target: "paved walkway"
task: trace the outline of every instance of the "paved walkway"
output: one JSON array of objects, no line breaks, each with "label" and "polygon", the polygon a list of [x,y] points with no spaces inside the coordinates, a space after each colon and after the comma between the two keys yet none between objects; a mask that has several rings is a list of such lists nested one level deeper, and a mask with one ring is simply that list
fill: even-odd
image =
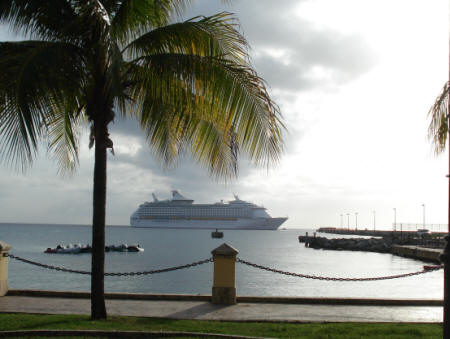
[{"label": "paved walkway", "polygon": [[[275,303],[252,303],[244,302],[229,306],[214,305],[206,301],[142,300],[112,300],[106,299],[107,313],[113,315],[153,317],[180,319],[222,320],[235,321],[281,321],[304,322],[441,322],[443,314],[441,306],[365,306],[331,305],[318,305]],[[8,313],[12,312],[21,313],[54,314],[90,314],[90,299],[54,297],[20,296],[6,296],[0,298],[0,313]]]}]

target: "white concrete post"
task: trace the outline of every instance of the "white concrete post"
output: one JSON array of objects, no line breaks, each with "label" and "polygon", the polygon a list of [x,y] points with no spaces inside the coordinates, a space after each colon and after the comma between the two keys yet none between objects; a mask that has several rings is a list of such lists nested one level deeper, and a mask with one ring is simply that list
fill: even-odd
[{"label": "white concrete post", "polygon": [[225,243],[212,251],[214,263],[214,277],[212,291],[212,303],[217,304],[236,304],[235,272],[235,265],[236,257],[239,252],[228,244]]},{"label": "white concrete post", "polygon": [[5,296],[8,291],[8,263],[9,259],[8,257],[9,251],[12,247],[10,245],[1,241],[0,242],[0,296]]}]

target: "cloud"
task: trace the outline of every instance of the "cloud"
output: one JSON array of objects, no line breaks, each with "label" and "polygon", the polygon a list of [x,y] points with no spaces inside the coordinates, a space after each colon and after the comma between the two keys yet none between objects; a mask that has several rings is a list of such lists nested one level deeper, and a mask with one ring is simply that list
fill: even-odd
[{"label": "cloud", "polygon": [[241,29],[251,46],[253,62],[257,71],[267,82],[270,88],[277,90],[289,91],[299,93],[323,87],[338,86],[346,83],[369,71],[376,63],[374,52],[361,35],[351,34],[317,26],[298,15],[296,10],[303,1],[283,1],[282,4],[271,0],[250,0],[233,2],[233,7],[224,6],[218,7],[216,1],[204,0],[196,3],[195,12],[190,12],[186,15],[198,13],[209,15],[225,10],[237,13],[236,16],[241,24]]},{"label": "cloud", "polygon": [[[436,74],[444,74],[448,64],[445,58],[447,19],[443,10],[436,11],[427,1],[416,1],[420,5],[416,11],[403,12],[404,3],[393,6],[391,2],[369,1],[351,13],[336,13],[342,5],[332,1],[286,0],[233,0],[230,5],[217,0],[196,0],[183,18],[189,18],[199,14],[210,15],[223,11],[233,12],[240,23],[240,28],[251,46],[252,63],[260,76],[266,80],[272,97],[279,105],[288,127],[286,153],[279,166],[270,170],[255,169],[244,156],[241,162],[239,178],[226,183],[214,179],[187,155],[181,158],[175,168],[164,169],[147,144],[144,134],[134,119],[118,119],[109,127],[117,155],[108,154],[108,186],[107,221],[113,224],[128,224],[130,215],[142,201],[150,200],[153,191],[162,199],[170,198],[170,190],[177,189],[187,196],[203,203],[232,199],[232,193],[238,194],[242,199],[265,205],[273,216],[289,215],[288,226],[312,227],[318,225],[330,226],[340,222],[340,214],[359,212],[358,221],[367,225],[372,223],[373,210],[377,210],[377,222],[390,224],[393,205],[404,215],[414,215],[423,203],[445,212],[445,185],[444,173],[431,173],[431,169],[420,165],[429,161],[421,156],[422,134],[426,129],[424,121],[428,103],[434,100],[433,85],[439,92],[442,78],[435,82]],[[4,221],[79,222],[88,224],[91,220],[93,150],[87,150],[87,132],[81,141],[81,168],[73,179],[65,180],[55,177],[56,165],[43,160],[24,175],[14,175],[0,167],[0,199]],[[315,16],[304,10],[308,3],[315,5]],[[417,20],[428,17],[434,20],[417,26]],[[435,22],[442,22],[444,26],[429,30]],[[0,40],[8,37],[0,26]],[[438,41],[442,41],[442,50],[437,49]],[[433,36],[424,40],[422,35]],[[433,168],[446,168],[433,164]],[[431,12],[422,16],[425,9]],[[438,18],[442,12],[445,20]]]},{"label": "cloud", "polygon": [[[186,12],[185,19],[201,14],[210,15],[223,11],[235,12],[242,30],[252,47],[253,62],[257,71],[267,82],[279,103],[287,121],[296,122],[290,126],[291,134],[286,135],[289,150],[306,132],[305,120],[299,119],[297,109],[293,110],[289,102],[296,100],[296,95],[309,91],[326,87],[335,87],[350,81],[367,71],[375,64],[371,52],[363,38],[356,35],[348,35],[328,29],[319,28],[295,14],[299,1],[283,1],[283,7],[273,1],[266,0],[250,1],[235,1],[232,6],[220,5],[218,1],[203,0],[198,2]],[[151,153],[140,128],[135,120],[129,118],[124,121],[118,118],[111,128],[111,133],[116,147],[122,147],[119,143],[131,136],[143,146],[132,155],[122,154],[112,161],[119,163],[128,163],[139,169],[145,169],[160,176],[170,176],[174,188],[179,187],[189,177],[192,188],[210,186],[204,182],[216,182],[208,176],[206,168],[199,170],[199,165],[194,163],[189,156],[180,159],[176,168],[165,171]],[[251,164],[245,160],[240,163],[240,178],[245,178],[251,171]],[[118,133],[120,137],[114,139],[114,133]],[[130,147],[126,144],[124,148]]]}]

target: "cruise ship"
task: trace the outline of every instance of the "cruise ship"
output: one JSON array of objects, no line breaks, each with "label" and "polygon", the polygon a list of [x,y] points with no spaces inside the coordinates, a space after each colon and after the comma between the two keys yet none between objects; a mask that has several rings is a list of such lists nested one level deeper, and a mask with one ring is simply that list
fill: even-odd
[{"label": "cruise ship", "polygon": [[224,203],[223,201],[211,204],[194,204],[194,200],[186,198],[177,191],[175,189],[172,193],[172,199],[166,200],[160,200],[153,194],[153,202],[145,202],[130,216],[130,225],[136,227],[163,228],[221,229],[241,229],[264,230],[275,230],[288,219],[281,217],[277,218],[273,218],[267,213],[265,208],[246,201],[241,200],[235,195],[234,200]]}]

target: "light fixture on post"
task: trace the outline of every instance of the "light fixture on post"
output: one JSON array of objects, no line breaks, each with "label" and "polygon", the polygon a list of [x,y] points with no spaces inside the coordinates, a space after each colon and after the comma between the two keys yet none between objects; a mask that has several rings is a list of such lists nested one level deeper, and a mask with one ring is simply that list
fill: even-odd
[{"label": "light fixture on post", "polygon": [[376,223],[376,211],[373,211],[373,221],[374,231],[375,233]]},{"label": "light fixture on post", "polygon": [[395,212],[397,212],[396,208],[393,208],[394,212],[394,233],[396,230],[396,219],[397,213]]},{"label": "light fixture on post", "polygon": [[425,219],[425,204],[422,204],[423,210],[423,227],[424,231],[426,229],[425,224],[426,226]]}]

